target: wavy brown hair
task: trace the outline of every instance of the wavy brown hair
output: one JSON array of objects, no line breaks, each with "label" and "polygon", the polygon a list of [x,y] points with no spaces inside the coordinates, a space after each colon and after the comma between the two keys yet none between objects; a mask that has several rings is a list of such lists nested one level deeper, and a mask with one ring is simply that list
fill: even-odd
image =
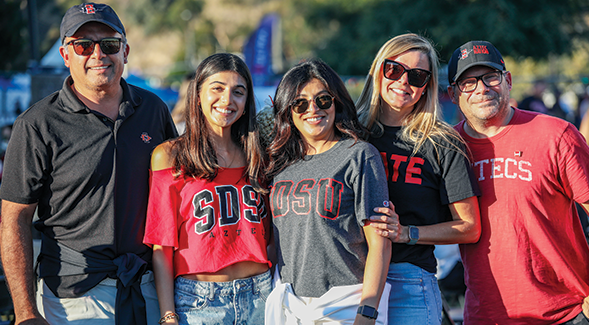
[{"label": "wavy brown hair", "polygon": [[291,104],[300,93],[306,84],[313,79],[319,80],[325,87],[328,93],[334,97],[335,112],[334,131],[337,136],[352,138],[356,141],[366,136],[367,131],[359,122],[354,104],[342,80],[332,68],[319,59],[311,59],[302,62],[290,69],[282,78],[277,88],[274,100],[274,108],[275,122],[273,132],[273,140],[267,150],[270,158],[268,177],[272,178],[285,168],[304,157],[307,151],[302,138],[294,123],[292,116]]},{"label": "wavy brown hair", "polygon": [[199,96],[202,85],[206,79],[215,74],[226,71],[237,72],[246,82],[247,96],[244,113],[231,127],[231,139],[244,151],[246,158],[246,167],[243,177],[247,178],[256,191],[263,193],[267,192],[266,185],[267,179],[261,171],[266,164],[266,160],[260,145],[255,115],[256,112],[252,78],[247,65],[238,56],[227,53],[220,53],[210,56],[200,63],[195,72],[195,76],[191,81],[188,89],[187,106],[185,113],[186,129],[185,133],[172,142],[171,155],[173,159],[173,168],[175,176],[185,176],[210,180],[215,178],[220,167],[217,160],[217,155],[210,139],[210,132],[203,113],[199,103]]}]

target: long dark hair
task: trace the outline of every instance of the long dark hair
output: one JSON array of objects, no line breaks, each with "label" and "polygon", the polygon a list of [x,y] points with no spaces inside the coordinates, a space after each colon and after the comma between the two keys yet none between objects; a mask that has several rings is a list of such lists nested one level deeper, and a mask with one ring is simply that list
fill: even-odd
[{"label": "long dark hair", "polygon": [[366,130],[359,122],[354,104],[342,80],[332,68],[319,59],[310,59],[298,64],[292,68],[284,75],[277,88],[274,101],[275,124],[273,131],[273,140],[267,150],[270,157],[268,177],[271,178],[288,166],[302,158],[306,155],[306,148],[299,132],[293,122],[290,104],[300,93],[305,85],[313,79],[319,80],[325,87],[330,95],[334,97],[335,112],[334,131],[337,136],[353,138],[355,141],[366,136]]},{"label": "long dark hair", "polygon": [[219,53],[210,56],[200,63],[188,88],[187,105],[185,112],[186,129],[185,133],[172,143],[173,170],[176,177],[180,175],[211,180],[215,178],[220,167],[217,160],[217,156],[211,141],[208,127],[198,99],[203,82],[209,77],[217,73],[228,71],[237,72],[246,82],[247,96],[244,113],[231,127],[231,138],[245,152],[247,165],[244,174],[256,190],[264,193],[268,190],[264,187],[267,178],[260,171],[265,165],[265,159],[260,146],[255,116],[256,108],[251,75],[247,66],[238,56],[227,53]]}]

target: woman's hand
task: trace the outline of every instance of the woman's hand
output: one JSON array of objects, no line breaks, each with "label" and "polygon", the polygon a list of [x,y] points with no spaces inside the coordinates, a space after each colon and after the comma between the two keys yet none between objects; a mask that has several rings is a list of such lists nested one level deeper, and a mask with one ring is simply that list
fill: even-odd
[{"label": "woman's hand", "polygon": [[379,207],[374,209],[374,213],[379,213],[379,215],[371,215],[369,219],[370,221],[370,226],[374,228],[376,233],[383,237],[390,239],[392,242],[399,243],[407,242],[407,240],[403,241],[402,236],[403,232],[402,230],[403,228],[400,224],[398,215],[395,211],[394,205],[388,200],[388,207]]}]

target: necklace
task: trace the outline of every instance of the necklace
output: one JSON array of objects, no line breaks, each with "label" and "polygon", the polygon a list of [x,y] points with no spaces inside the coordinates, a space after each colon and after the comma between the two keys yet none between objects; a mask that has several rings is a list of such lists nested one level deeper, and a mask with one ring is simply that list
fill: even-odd
[{"label": "necklace", "polygon": [[[231,168],[232,165],[234,161],[237,154],[236,155],[235,151],[234,149],[233,154],[231,160],[228,165],[222,167],[227,168]],[[222,158],[224,162],[228,162],[227,161],[224,157],[220,157]]]}]

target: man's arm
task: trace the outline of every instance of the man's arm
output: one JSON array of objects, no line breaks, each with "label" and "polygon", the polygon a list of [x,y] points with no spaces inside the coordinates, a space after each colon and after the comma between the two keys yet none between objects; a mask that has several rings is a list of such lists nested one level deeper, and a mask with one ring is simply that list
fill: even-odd
[{"label": "man's arm", "polygon": [[38,311],[35,299],[34,283],[35,279],[33,272],[33,252],[32,233],[31,229],[33,216],[37,204],[21,204],[3,200],[1,210],[2,219],[1,226],[1,254],[4,271],[11,294],[16,318],[15,324],[20,324],[26,321],[26,325],[41,324],[48,324],[42,317]]}]

